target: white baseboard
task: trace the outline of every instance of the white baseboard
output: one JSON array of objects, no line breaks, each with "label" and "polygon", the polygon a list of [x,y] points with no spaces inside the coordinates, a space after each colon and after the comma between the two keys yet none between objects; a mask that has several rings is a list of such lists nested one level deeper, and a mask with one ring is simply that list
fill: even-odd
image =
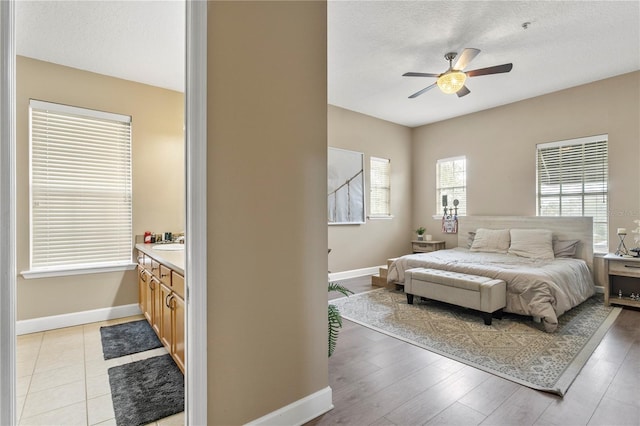
[{"label": "white baseboard", "polygon": [[604,287],[602,286],[595,286],[595,292],[598,294],[604,294]]},{"label": "white baseboard", "polygon": [[87,311],[52,316],[16,321],[16,335],[19,335],[78,325],[107,320],[142,314],[137,303]]},{"label": "white baseboard", "polygon": [[329,273],[329,280],[332,281],[340,280],[359,277],[364,276],[378,274],[380,266],[374,266],[376,267],[371,267],[353,270],[333,273]]},{"label": "white baseboard", "polygon": [[256,426],[301,425],[333,409],[332,398],[332,390],[329,386],[323,389],[294,402],[271,413],[250,422],[246,425]]}]

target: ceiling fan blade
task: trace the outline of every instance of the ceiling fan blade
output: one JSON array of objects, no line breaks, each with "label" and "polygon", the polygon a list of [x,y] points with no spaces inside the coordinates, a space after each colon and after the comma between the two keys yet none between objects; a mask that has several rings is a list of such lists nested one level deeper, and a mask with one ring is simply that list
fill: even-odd
[{"label": "ceiling fan blade", "polygon": [[485,75],[493,74],[510,72],[513,66],[512,62],[507,64],[499,65],[490,67],[473,70],[465,72],[468,77],[480,76]]},{"label": "ceiling fan blade", "polygon": [[470,91],[465,85],[459,90],[456,93],[459,98],[467,95],[471,92]]},{"label": "ceiling fan blade", "polygon": [[416,97],[422,94],[436,86],[436,83],[433,83],[433,84],[409,96],[411,99]]},{"label": "ceiling fan blade", "polygon": [[455,70],[462,70],[480,53],[480,49],[470,48],[465,48],[461,55],[458,58],[453,68]]},{"label": "ceiling fan blade", "polygon": [[412,72],[408,72],[404,74],[403,75],[403,76],[418,77],[439,77],[440,74],[426,73]]}]

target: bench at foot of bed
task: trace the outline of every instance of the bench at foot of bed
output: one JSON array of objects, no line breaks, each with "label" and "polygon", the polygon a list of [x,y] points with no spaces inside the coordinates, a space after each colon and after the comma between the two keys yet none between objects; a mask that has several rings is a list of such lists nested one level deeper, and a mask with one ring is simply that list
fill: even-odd
[{"label": "bench at foot of bed", "polygon": [[405,271],[405,283],[404,290],[407,295],[407,303],[412,305],[414,296],[422,297],[477,310],[482,312],[485,324],[491,325],[493,316],[502,318],[502,310],[506,305],[506,283],[502,280],[474,275],[427,268],[415,268]]}]

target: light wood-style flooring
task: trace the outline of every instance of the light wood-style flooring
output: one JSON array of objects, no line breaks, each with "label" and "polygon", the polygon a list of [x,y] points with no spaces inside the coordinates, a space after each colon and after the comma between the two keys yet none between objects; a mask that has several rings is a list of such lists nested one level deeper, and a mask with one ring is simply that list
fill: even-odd
[{"label": "light wood-style flooring", "polygon": [[[624,309],[563,398],[522,386],[345,320],[340,334],[336,351],[329,361],[329,383],[333,391],[334,409],[308,423],[312,425],[340,424],[349,425],[567,425],[640,425],[640,310]],[[368,277],[339,282],[357,292],[371,290]],[[329,294],[330,300],[340,295]]]}]

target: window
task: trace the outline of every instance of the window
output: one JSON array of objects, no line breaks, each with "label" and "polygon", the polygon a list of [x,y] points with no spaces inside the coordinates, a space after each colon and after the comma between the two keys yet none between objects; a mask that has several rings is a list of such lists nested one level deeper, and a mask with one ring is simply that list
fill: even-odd
[{"label": "window", "polygon": [[458,206],[458,216],[462,216],[466,215],[466,156],[457,157],[442,159],[437,161],[436,176],[436,205],[437,207],[436,216],[441,217],[444,213],[443,197],[446,196],[447,202],[447,208],[454,208],[453,200],[457,199],[459,203]]},{"label": "window", "polygon": [[594,252],[608,252],[608,135],[597,136],[537,145],[537,215],[542,216],[593,216],[594,238]]},{"label": "window", "polygon": [[390,206],[390,160],[382,158],[372,157],[370,159],[370,217],[391,217]]},{"label": "window", "polygon": [[131,166],[131,117],[39,101],[30,100],[30,149],[31,255],[30,272],[83,269],[130,265],[132,258],[132,189]]}]

